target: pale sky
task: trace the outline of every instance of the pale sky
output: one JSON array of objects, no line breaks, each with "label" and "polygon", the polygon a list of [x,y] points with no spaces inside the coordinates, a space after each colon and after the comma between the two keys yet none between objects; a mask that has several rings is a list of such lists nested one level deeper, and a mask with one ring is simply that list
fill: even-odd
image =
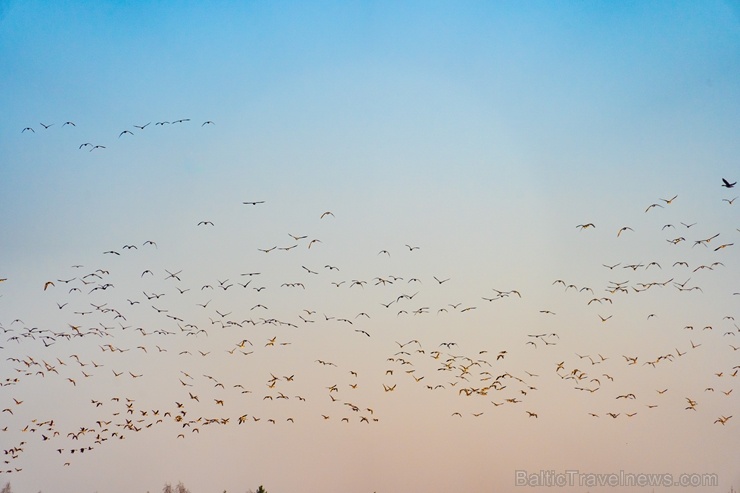
[{"label": "pale sky", "polygon": [[[737,2],[94,2],[0,2],[0,409],[0,443],[5,452],[0,484],[11,483],[14,492],[154,492],[180,480],[193,492],[244,492],[262,484],[270,492],[408,492],[412,491],[581,492],[688,491],[721,493],[740,488],[738,457],[740,411],[740,187],[726,188],[740,178],[740,7]],[[701,486],[597,484],[643,473],[704,482]]]}]

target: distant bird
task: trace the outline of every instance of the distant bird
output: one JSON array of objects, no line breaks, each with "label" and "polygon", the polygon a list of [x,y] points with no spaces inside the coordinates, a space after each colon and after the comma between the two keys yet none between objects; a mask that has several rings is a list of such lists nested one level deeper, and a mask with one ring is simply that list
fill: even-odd
[{"label": "distant bird", "polygon": [[595,225],[592,223],[584,223],[586,224],[581,224],[576,226],[577,229],[583,230],[588,228],[591,227],[595,228]]},{"label": "distant bird", "polygon": [[326,216],[331,215],[332,217],[336,217],[335,216],[331,211],[327,211],[323,213],[322,213],[320,217],[320,219],[324,218]]},{"label": "distant bird", "polygon": [[670,199],[665,199],[661,198],[660,200],[664,201],[667,204],[671,204],[677,197],[677,195],[675,195]]},{"label": "distant bird", "polygon": [[206,121],[200,126],[204,126],[208,124],[211,125],[215,125],[215,123],[214,122],[209,120],[210,121]]},{"label": "distant bird", "polygon": [[729,181],[724,178],[722,178],[723,185],[722,183],[721,187],[722,186],[729,189],[729,188],[733,188],[736,184],[737,182],[730,183]]},{"label": "distant bird", "polygon": [[125,130],[121,132],[118,137],[119,139],[122,135],[127,134],[134,135],[131,131],[127,130]]},{"label": "distant bird", "polygon": [[214,226],[214,223],[210,221],[201,221],[197,224],[198,226],[203,225],[207,225]]},{"label": "distant bird", "polygon": [[25,127],[22,131],[23,134],[25,131],[29,131],[29,130],[34,133],[35,133],[34,129],[30,127]]},{"label": "distant bird", "polygon": [[45,123],[40,123],[41,126],[45,128],[43,129],[48,129],[49,127],[54,125],[53,123],[48,125],[44,124]]},{"label": "distant bird", "polygon": [[243,202],[243,204],[248,205],[255,205],[262,204],[266,201],[245,201],[247,202]]},{"label": "distant bird", "polygon": [[133,125],[134,127],[139,129],[142,130],[148,126],[151,122],[148,123],[140,126],[141,125]]}]

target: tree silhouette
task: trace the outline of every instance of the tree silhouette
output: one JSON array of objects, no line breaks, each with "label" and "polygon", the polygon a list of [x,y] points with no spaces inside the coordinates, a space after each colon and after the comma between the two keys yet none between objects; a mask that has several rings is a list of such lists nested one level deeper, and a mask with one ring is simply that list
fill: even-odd
[{"label": "tree silhouette", "polygon": [[173,488],[170,483],[166,483],[162,490],[162,493],[190,493],[190,491],[186,488],[182,482],[178,482],[178,484]]}]

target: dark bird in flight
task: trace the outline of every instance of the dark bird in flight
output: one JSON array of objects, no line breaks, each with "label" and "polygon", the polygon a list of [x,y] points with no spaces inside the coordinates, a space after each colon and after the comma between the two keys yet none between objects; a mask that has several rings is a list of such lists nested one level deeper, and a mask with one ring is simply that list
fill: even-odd
[{"label": "dark bird in flight", "polygon": [[131,131],[127,130],[122,131],[119,135],[119,139],[122,135],[127,134],[134,135]]},{"label": "dark bird in flight", "polygon": [[722,186],[729,189],[729,188],[733,188],[736,184],[737,182],[730,183],[729,181],[724,178],[722,178],[723,184],[720,186]]},{"label": "dark bird in flight", "polygon": [[248,205],[256,205],[264,203],[266,201],[245,201],[247,202],[243,202],[243,204]]},{"label": "dark bird in flight", "polygon": [[675,200],[677,197],[677,195],[675,195],[670,199],[665,199],[661,198],[659,199],[663,201],[667,204],[671,204],[673,200]]},{"label": "dark bird in flight", "polygon": [[29,127],[25,127],[22,131],[23,134],[24,132],[29,130],[34,133],[36,132],[32,129],[34,128]]},{"label": "dark bird in flight", "polygon": [[134,127],[139,129],[142,130],[148,126],[151,122],[148,123],[140,126],[141,125],[134,125]]}]

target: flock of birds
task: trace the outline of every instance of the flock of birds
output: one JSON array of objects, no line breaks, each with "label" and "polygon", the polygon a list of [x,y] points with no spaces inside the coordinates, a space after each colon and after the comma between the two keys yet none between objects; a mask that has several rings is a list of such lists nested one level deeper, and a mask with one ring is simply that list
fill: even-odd
[{"label": "flock of birds", "polygon": [[[118,135],[118,139],[131,137],[135,136],[135,132],[143,131],[153,123],[151,121],[144,124],[136,124],[132,125],[136,130],[134,131],[127,129],[122,130]],[[107,149],[106,145],[89,142],[84,142],[78,145],[78,150],[86,149],[90,152],[97,150]],[[154,127],[163,127],[169,125],[174,125],[187,123],[192,120],[188,118],[180,118],[180,119],[169,121],[159,121],[154,123]],[[41,127],[40,131],[48,131],[56,124],[52,123],[47,124],[40,122],[39,124]],[[31,126],[26,126],[21,131],[21,133],[29,132],[34,135],[37,131]],[[76,127],[77,125],[72,121],[65,121],[60,127]],[[212,120],[206,120],[200,126],[202,127],[216,125]]]},{"label": "flock of birds", "polygon": [[[7,303],[0,311],[0,351],[5,362],[0,387],[0,433],[4,454],[2,473],[20,473],[27,453],[40,445],[53,448],[63,466],[72,466],[77,458],[135,434],[164,429],[175,440],[189,440],[215,426],[242,427],[304,423],[375,426],[382,422],[388,401],[403,393],[426,392],[459,408],[448,414],[448,419],[484,419],[508,408],[525,420],[540,420],[544,417],[536,397],[543,385],[558,385],[568,395],[593,395],[588,408],[579,410],[587,419],[638,420],[647,413],[684,411],[698,414],[715,426],[734,426],[732,401],[740,365],[712,366],[713,352],[740,354],[740,329],[732,312],[720,314],[714,319],[672,328],[674,343],[659,352],[616,353],[608,347],[582,355],[576,341],[557,330],[536,330],[520,335],[516,344],[493,348],[462,343],[455,337],[470,315],[485,317],[504,302],[541,317],[547,328],[559,309],[526,305],[527,286],[493,287],[473,299],[455,299],[454,277],[421,271],[359,277],[352,274],[354,266],[320,262],[317,252],[328,242],[310,233],[285,232],[285,243],[251,246],[253,254],[272,261],[252,270],[238,269],[204,278],[193,265],[174,266],[159,237],[101,249],[101,255],[61,269],[38,285],[35,313],[12,314]],[[614,324],[614,308],[632,298],[670,290],[681,301],[699,303],[714,270],[737,269],[731,241],[719,240],[740,230],[691,236],[695,223],[667,223],[654,232],[665,257],[650,262],[623,260],[615,264],[595,264],[603,283],[586,287],[564,278],[549,280],[546,289],[573,297],[600,329]],[[694,389],[674,388],[656,380],[650,393],[627,390],[622,382],[652,379],[650,371],[669,365],[701,365],[696,371],[705,373],[706,385],[699,396]],[[27,411],[39,397],[38,388],[60,395],[80,409],[78,422],[54,417],[50,407],[42,417]],[[445,317],[447,338],[421,331],[408,338],[392,326],[426,317]],[[355,261],[361,264],[388,258],[423,258],[426,246],[408,243],[396,249],[381,249]],[[347,347],[360,348],[374,340],[368,355],[370,366],[344,358]],[[705,249],[705,263],[693,264],[673,257],[673,253]],[[193,220],[193,236],[218,227],[218,218]],[[677,195],[646,207],[645,214],[670,207],[679,199]],[[315,222],[337,224],[337,216],[331,211],[316,211]],[[269,200],[243,200],[250,210],[270,207]],[[16,279],[1,277],[0,293],[9,293]],[[598,228],[592,221],[576,225],[580,236]],[[614,232],[618,242],[636,230],[623,225]],[[327,291],[349,300],[345,305],[326,298]],[[653,323],[662,313],[645,313],[645,324]],[[729,190],[737,184],[722,178],[721,186]],[[132,137],[134,131],[122,130],[118,138]],[[91,151],[105,146],[83,143]],[[155,125],[187,123],[185,119]],[[721,198],[732,206],[736,198]],[[668,233],[682,227],[681,236]],[[133,126],[142,132],[149,124]],[[158,388],[154,398],[147,389]],[[35,133],[31,126],[21,131]]]}]

